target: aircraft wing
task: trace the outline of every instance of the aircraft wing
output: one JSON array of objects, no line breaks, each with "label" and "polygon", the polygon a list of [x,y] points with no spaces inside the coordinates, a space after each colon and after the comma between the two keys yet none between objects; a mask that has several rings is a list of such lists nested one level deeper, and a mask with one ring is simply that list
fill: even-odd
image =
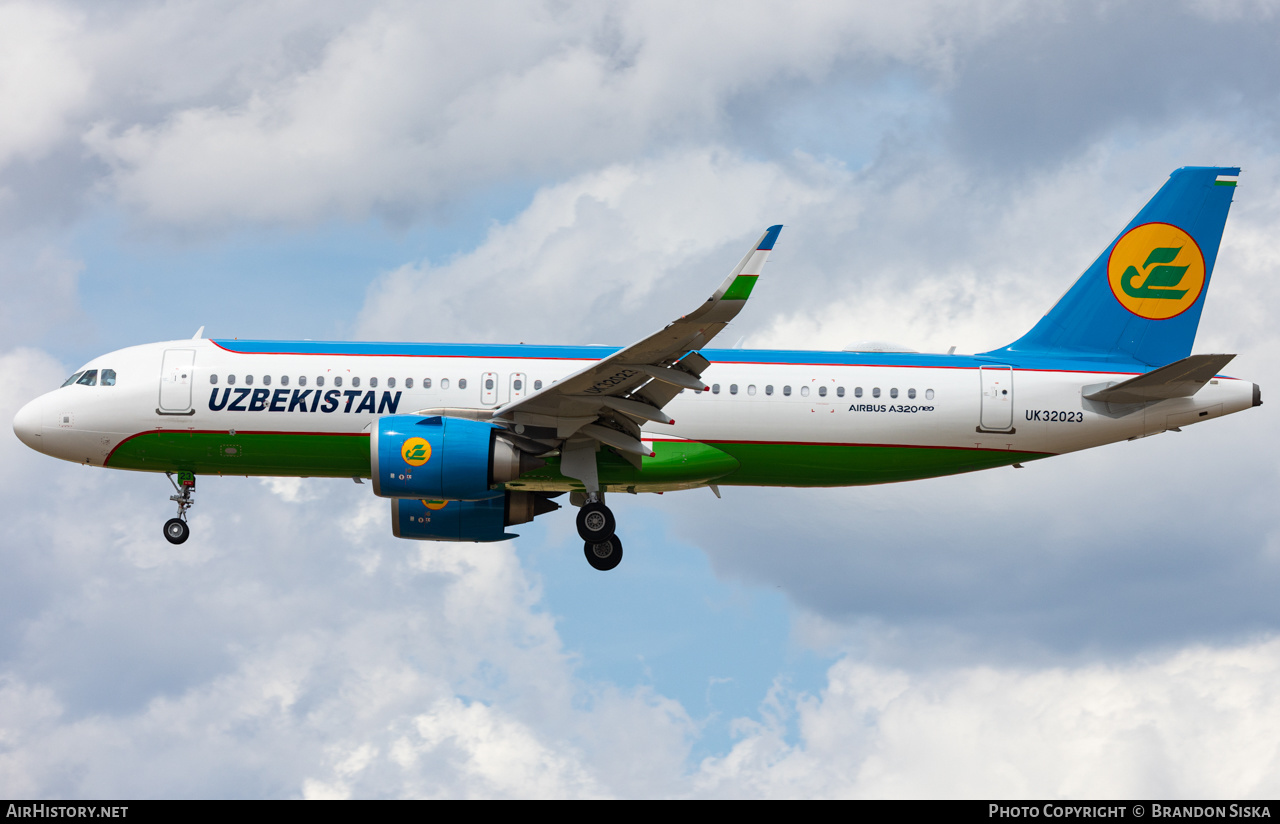
[{"label": "aircraft wing", "polygon": [[697,353],[736,316],[750,295],[782,227],[777,225],[768,228],[714,293],[701,306],[657,332],[530,395],[494,411],[494,420],[511,424],[539,441],[586,437],[613,447],[628,457],[652,454],[640,441],[640,426],[645,422],[673,423],[661,409],[683,389],[705,390],[700,374],[710,363]]}]

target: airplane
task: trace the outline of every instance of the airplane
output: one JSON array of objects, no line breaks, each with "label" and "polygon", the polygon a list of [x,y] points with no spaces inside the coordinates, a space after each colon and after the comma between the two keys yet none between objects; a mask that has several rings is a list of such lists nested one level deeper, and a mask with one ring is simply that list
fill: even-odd
[{"label": "airplane", "polygon": [[606,496],[732,486],[834,487],[899,482],[1023,464],[1051,456],[1182,428],[1262,404],[1259,385],[1219,373],[1235,355],[1190,354],[1240,169],[1236,167],[1180,167],[1044,317],[1010,345],[974,355],[921,353],[885,344],[838,351],[707,349],[753,294],[782,226],[770,226],[704,304],[628,347],[236,340],[195,338],[134,346],[97,357],[16,414],[13,430],[26,445],[47,455],[92,466],[167,474],[178,512],[163,528],[173,545],[186,541],[197,475],[349,477],[390,501],[392,534],[405,539],[487,542],[519,537],[505,530],[560,508],[552,499],[568,492],[587,561],[599,571],[616,568],[624,552]]}]

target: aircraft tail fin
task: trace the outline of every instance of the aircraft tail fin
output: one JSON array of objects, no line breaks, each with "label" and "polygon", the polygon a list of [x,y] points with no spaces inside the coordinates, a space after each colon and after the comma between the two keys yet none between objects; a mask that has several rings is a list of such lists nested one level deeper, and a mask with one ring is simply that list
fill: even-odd
[{"label": "aircraft tail fin", "polygon": [[996,356],[1031,354],[1161,366],[1187,357],[1191,351],[1240,168],[1236,167],[1184,167],[1174,171],[1165,184],[1046,315],[1028,333],[1006,347],[985,354]]}]

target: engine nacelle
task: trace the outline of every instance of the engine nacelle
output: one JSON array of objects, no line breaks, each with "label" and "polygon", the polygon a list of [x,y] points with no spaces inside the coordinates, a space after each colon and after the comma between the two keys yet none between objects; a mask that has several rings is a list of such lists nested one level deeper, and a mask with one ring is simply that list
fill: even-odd
[{"label": "engine nacelle", "polygon": [[516,479],[522,472],[542,464],[498,437],[499,427],[485,422],[438,416],[399,415],[383,417],[376,421],[370,437],[372,483],[375,494],[383,497],[477,501],[501,496],[503,491],[492,487]]},{"label": "engine nacelle", "polygon": [[504,531],[504,527],[529,521],[540,514],[556,510],[560,507],[542,494],[522,491],[501,493],[496,497],[478,501],[398,499],[391,500],[393,534],[400,538],[420,540],[488,542],[518,537]]}]

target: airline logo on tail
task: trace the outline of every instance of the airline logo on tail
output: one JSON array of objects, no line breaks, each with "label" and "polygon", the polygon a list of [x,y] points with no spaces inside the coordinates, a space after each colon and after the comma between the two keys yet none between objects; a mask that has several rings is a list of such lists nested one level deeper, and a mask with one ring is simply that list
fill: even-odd
[{"label": "airline logo on tail", "polygon": [[1146,319],[1161,320],[1177,316],[1192,306],[1203,291],[1206,273],[1204,259],[1199,247],[1187,232],[1168,223],[1148,223],[1133,228],[1116,242],[1108,261],[1108,275],[1111,289],[1117,300],[1131,313]]},{"label": "airline logo on tail", "polygon": [[416,467],[421,466],[429,460],[431,455],[431,444],[423,438],[410,438],[403,443],[402,450],[402,458],[408,465]]}]

